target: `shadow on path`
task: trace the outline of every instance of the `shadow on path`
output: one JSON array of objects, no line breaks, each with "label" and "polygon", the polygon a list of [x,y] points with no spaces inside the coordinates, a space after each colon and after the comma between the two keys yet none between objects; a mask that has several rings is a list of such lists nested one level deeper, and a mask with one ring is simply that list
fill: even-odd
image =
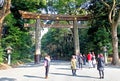
[{"label": "shadow on path", "polygon": [[55,68],[57,69],[68,70],[72,70],[69,68]]},{"label": "shadow on path", "polygon": [[29,63],[26,64],[22,65],[21,65],[15,68],[31,68],[43,66],[43,64],[42,63],[38,64],[34,64],[33,62]]},{"label": "shadow on path", "polygon": [[74,76],[69,74],[57,73],[51,73],[49,74],[58,75],[69,76],[78,77],[85,78],[89,78],[100,79],[97,77],[88,76],[82,75],[78,75]]},{"label": "shadow on path", "polygon": [[0,81],[18,81],[14,78],[12,78],[2,77],[1,79],[0,77]]},{"label": "shadow on path", "polygon": [[37,78],[46,79],[43,77],[36,76],[28,75],[24,75],[24,77],[33,78]]},{"label": "shadow on path", "polygon": [[62,75],[65,76],[63,75],[68,76],[73,76],[69,74],[57,73],[51,73],[49,74],[58,75]]},{"label": "shadow on path", "polygon": [[107,66],[106,64],[106,68],[111,68],[120,69],[120,65],[116,65],[108,64]]}]

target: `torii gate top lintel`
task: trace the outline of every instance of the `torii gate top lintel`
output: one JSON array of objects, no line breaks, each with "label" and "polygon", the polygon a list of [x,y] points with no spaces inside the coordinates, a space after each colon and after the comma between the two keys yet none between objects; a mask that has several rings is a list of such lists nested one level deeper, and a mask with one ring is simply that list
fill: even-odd
[{"label": "torii gate top lintel", "polygon": [[44,14],[29,12],[23,11],[19,10],[19,11],[23,18],[28,19],[39,19],[39,18],[43,20],[53,20],[60,21],[61,20],[66,21],[64,20],[73,21],[75,20],[80,21],[85,21],[90,19],[91,15],[69,15],[55,14]]}]

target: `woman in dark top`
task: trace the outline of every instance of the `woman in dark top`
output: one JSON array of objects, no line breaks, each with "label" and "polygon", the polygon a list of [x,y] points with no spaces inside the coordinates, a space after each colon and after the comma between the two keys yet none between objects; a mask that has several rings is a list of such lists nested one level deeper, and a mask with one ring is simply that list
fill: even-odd
[{"label": "woman in dark top", "polygon": [[45,77],[47,80],[48,76],[49,69],[50,65],[50,62],[51,60],[49,55],[46,55],[45,58],[44,62],[45,70]]},{"label": "woman in dark top", "polygon": [[103,54],[99,54],[98,57],[97,70],[99,71],[100,79],[103,79],[104,77],[104,67],[105,65],[104,58]]}]

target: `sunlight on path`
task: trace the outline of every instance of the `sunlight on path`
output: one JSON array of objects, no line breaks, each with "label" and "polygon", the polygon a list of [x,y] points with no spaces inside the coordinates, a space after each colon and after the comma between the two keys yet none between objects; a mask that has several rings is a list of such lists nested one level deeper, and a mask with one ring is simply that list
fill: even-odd
[{"label": "sunlight on path", "polygon": [[120,68],[108,67],[105,68],[105,79],[99,79],[99,77],[98,72],[96,68],[92,68],[90,69],[86,66],[81,70],[77,70],[77,76],[72,76],[71,70],[70,67],[70,63],[65,61],[58,61],[56,62],[52,62],[50,67],[49,78],[47,79],[44,78],[44,68],[43,63],[36,65],[32,63],[21,66],[20,67],[6,70],[0,70],[0,81],[120,81]]}]

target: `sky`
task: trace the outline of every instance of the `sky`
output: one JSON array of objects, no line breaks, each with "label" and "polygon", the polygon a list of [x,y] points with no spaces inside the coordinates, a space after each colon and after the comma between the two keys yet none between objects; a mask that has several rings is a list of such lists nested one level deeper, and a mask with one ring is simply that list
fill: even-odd
[{"label": "sky", "polygon": [[48,32],[48,28],[43,28],[45,29],[41,30],[41,39],[44,35],[45,34]]}]

